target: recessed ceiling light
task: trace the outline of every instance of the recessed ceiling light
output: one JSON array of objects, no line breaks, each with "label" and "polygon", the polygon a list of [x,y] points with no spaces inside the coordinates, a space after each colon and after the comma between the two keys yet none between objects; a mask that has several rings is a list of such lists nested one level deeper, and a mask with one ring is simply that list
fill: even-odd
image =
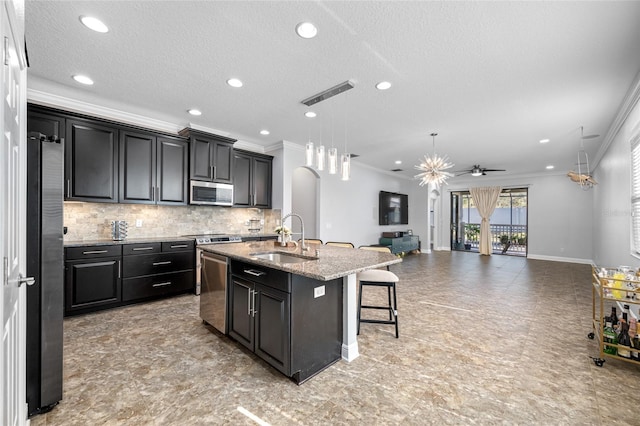
[{"label": "recessed ceiling light", "polygon": [[310,39],[316,36],[318,31],[316,27],[313,23],[307,22],[300,22],[296,27],[296,33],[301,37],[306,39]]},{"label": "recessed ceiling light", "polygon": [[391,83],[387,81],[383,81],[376,84],[376,88],[379,90],[386,90],[390,88],[391,87]]},{"label": "recessed ceiling light", "polygon": [[548,170],[554,169],[554,166],[552,165],[547,165],[546,168]]},{"label": "recessed ceiling light", "polygon": [[539,142],[539,143],[544,144],[550,142],[550,139],[541,139]]},{"label": "recessed ceiling light", "polygon": [[397,160],[396,159],[395,164],[402,164],[402,161],[401,160]]},{"label": "recessed ceiling light", "polygon": [[308,111],[304,113],[307,118],[314,118],[316,117],[316,113],[312,111]]},{"label": "recessed ceiling light", "polygon": [[72,78],[77,82],[86,85],[93,85],[94,83],[92,79],[86,76],[82,75],[74,75]]},{"label": "recessed ceiling light", "polygon": [[227,84],[231,86],[232,87],[238,88],[243,86],[243,85],[242,81],[236,78],[232,78],[227,80]]},{"label": "recessed ceiling light", "polygon": [[268,135],[271,133],[268,130],[264,129],[265,130],[261,130],[260,133],[262,135]]},{"label": "recessed ceiling light", "polygon": [[202,112],[200,110],[196,109],[190,109],[189,108],[188,113],[194,116],[198,116],[202,115]]},{"label": "recessed ceiling light", "polygon": [[92,30],[101,33],[108,33],[109,29],[103,22],[98,19],[94,17],[86,16],[80,16],[80,20],[84,26]]}]

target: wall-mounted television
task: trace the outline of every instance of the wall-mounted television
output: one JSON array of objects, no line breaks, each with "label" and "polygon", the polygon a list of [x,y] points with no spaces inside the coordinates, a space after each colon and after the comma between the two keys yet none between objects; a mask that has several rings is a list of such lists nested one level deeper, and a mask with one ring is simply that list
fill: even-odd
[{"label": "wall-mounted television", "polygon": [[408,195],[404,194],[394,193],[384,191],[380,191],[379,196],[379,225],[391,225],[408,224]]}]

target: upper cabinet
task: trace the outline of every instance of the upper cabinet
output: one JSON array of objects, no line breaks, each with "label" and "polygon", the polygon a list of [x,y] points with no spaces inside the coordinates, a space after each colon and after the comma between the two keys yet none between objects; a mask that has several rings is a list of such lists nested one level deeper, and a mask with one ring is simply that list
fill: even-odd
[{"label": "upper cabinet", "polygon": [[162,204],[186,204],[188,200],[187,189],[188,145],[186,141],[175,138],[150,133],[127,130],[121,130],[119,148],[120,154],[119,199],[121,203]]},{"label": "upper cabinet", "polygon": [[210,182],[233,183],[232,164],[233,145],[237,140],[221,136],[205,133],[189,128],[184,128],[179,134],[190,138],[190,179]]},{"label": "upper cabinet", "polygon": [[234,165],[233,169],[234,183],[234,206],[241,207],[271,208],[272,170],[272,157],[270,156],[239,150],[234,150]]},{"label": "upper cabinet", "polygon": [[90,120],[66,118],[65,154],[65,174],[66,195],[65,199],[70,200],[108,202],[118,202],[118,131],[116,127]]}]

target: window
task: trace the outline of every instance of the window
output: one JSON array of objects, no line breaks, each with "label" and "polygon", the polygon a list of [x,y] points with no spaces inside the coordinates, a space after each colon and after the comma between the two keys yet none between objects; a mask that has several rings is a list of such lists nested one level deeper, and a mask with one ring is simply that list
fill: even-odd
[{"label": "window", "polygon": [[636,255],[640,255],[640,133],[631,139],[631,174],[632,178],[631,189],[631,201],[632,253]]}]

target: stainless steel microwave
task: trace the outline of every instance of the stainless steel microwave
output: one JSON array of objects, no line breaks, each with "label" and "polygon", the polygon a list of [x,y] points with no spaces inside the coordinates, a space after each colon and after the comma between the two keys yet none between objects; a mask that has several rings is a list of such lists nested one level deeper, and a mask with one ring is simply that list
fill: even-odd
[{"label": "stainless steel microwave", "polygon": [[233,206],[233,185],[229,184],[206,182],[202,181],[190,180],[190,204],[208,205],[229,206]]}]

